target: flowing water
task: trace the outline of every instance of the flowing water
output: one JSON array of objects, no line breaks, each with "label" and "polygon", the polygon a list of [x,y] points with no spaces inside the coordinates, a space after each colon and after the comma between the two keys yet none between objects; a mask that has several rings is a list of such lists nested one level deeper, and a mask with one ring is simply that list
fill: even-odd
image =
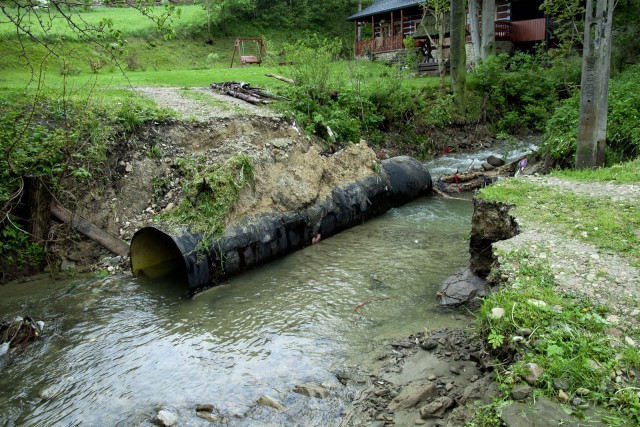
[{"label": "flowing water", "polygon": [[[388,337],[403,337],[426,328],[459,327],[470,322],[460,314],[439,309],[434,295],[441,281],[468,261],[468,240],[472,203],[468,200],[447,200],[425,197],[284,258],[251,271],[191,299],[171,283],[146,283],[128,276],[54,281],[46,280],[0,286],[0,318],[6,321],[25,314],[46,322],[43,338],[17,354],[0,356],[0,426],[29,425],[47,426],[62,425],[112,426],[145,425],[163,407],[179,415],[178,426],[216,425],[195,416],[196,403],[213,403],[226,418],[227,425],[337,425],[353,390],[338,383],[335,372],[343,367],[368,364],[389,347],[383,344]],[[329,399],[307,398],[291,391],[299,383],[322,384],[332,392]],[[282,412],[253,404],[263,393],[279,399],[287,408]]]}]

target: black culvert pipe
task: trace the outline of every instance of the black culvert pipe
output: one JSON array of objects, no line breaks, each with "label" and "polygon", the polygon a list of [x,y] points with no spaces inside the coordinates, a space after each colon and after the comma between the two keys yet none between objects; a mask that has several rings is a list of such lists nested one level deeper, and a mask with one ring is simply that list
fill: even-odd
[{"label": "black culvert pipe", "polygon": [[251,223],[241,223],[227,229],[221,237],[209,243],[201,244],[202,236],[187,232],[165,231],[155,227],[145,227],[135,233],[130,245],[133,275],[157,278],[173,274],[185,283],[191,294],[220,282],[226,278],[309,245],[316,237],[326,238],[421,196],[432,192],[432,183],[430,174],[420,162],[408,156],[400,156],[382,162],[379,175],[367,177],[333,189],[330,196],[299,212],[265,214],[251,220]]}]

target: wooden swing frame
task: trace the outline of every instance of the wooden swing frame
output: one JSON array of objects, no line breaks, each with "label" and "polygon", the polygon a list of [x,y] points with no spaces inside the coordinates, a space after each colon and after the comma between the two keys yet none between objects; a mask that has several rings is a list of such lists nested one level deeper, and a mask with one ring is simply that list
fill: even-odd
[{"label": "wooden swing frame", "polygon": [[[236,54],[237,51],[240,59],[241,67],[247,64],[257,64],[261,66],[263,57],[266,52],[265,44],[262,38],[244,38],[240,37],[235,40],[233,53],[231,61],[230,68],[234,68],[233,67]],[[243,48],[243,44],[248,41],[256,42],[259,48],[259,52],[258,56],[254,56],[244,55]]]}]

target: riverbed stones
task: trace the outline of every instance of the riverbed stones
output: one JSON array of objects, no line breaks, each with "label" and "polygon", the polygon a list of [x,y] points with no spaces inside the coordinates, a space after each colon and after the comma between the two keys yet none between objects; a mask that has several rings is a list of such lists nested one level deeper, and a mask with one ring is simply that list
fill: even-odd
[{"label": "riverbed stones", "polygon": [[491,166],[498,167],[502,166],[505,164],[505,160],[499,156],[491,155],[487,157],[486,162],[490,164]]},{"label": "riverbed stones", "polygon": [[197,411],[212,412],[216,409],[214,405],[212,404],[206,403],[196,404],[195,409]]},{"label": "riverbed stones", "polygon": [[541,396],[536,398],[534,402],[514,402],[508,405],[502,410],[501,417],[504,423],[509,427],[543,427],[564,425],[565,426],[577,426],[576,422],[568,415],[567,415],[559,404],[553,402],[545,397]]},{"label": "riverbed stones", "polygon": [[539,379],[543,372],[543,370],[538,364],[534,363],[528,363],[523,366],[524,371],[521,377],[530,385],[534,385],[537,380]]},{"label": "riverbed stones", "polygon": [[420,410],[420,414],[423,419],[438,418],[443,418],[447,410],[454,405],[454,401],[451,397],[447,396],[440,396],[435,399],[431,402],[424,406]]},{"label": "riverbed stones", "polygon": [[279,411],[284,410],[284,406],[281,402],[274,398],[270,396],[266,395],[263,395],[258,398],[256,402],[259,404],[263,406],[270,407],[274,409]]},{"label": "riverbed stones", "polygon": [[509,394],[510,398],[514,400],[518,400],[519,401],[524,400],[531,396],[533,390],[531,386],[524,384],[520,384],[513,387]]},{"label": "riverbed stones", "polygon": [[403,388],[401,392],[393,399],[389,405],[389,410],[396,411],[402,409],[406,409],[414,407],[420,403],[432,398],[436,392],[436,386],[433,382],[426,379],[421,379],[413,381]]},{"label": "riverbed stones", "polygon": [[504,308],[500,307],[494,307],[491,311],[489,315],[490,318],[495,320],[500,319],[504,316],[506,312]]},{"label": "riverbed stones", "polygon": [[153,420],[153,423],[159,426],[164,427],[169,427],[175,425],[178,420],[178,415],[166,409],[161,409],[157,414]]},{"label": "riverbed stones", "polygon": [[293,388],[293,392],[309,397],[317,398],[322,399],[326,398],[330,396],[330,392],[328,390],[321,386],[310,384],[298,384]]},{"label": "riverbed stones", "polygon": [[437,295],[440,299],[440,304],[444,306],[456,306],[469,303],[475,300],[476,298],[485,296],[487,291],[486,282],[482,279],[472,273],[468,267],[457,270],[441,284],[440,289]]}]

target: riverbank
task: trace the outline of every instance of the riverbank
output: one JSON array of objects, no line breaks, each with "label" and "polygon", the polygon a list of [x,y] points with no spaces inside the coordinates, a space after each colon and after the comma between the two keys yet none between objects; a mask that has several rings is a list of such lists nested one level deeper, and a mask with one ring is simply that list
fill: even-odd
[{"label": "riverbank", "polygon": [[[501,289],[484,299],[478,312],[476,325],[464,331],[428,331],[398,342],[410,344],[411,352],[381,370],[377,378],[391,394],[384,394],[374,388],[368,405],[356,400],[355,413],[347,425],[507,425],[637,425],[639,405],[638,380],[640,376],[640,340],[638,299],[640,295],[640,160],[585,176],[579,172],[548,176],[523,176],[503,181],[478,193],[476,197],[506,212],[503,237],[493,237],[493,264],[488,281]],[[390,398],[376,406],[381,394]],[[393,352],[407,352],[395,346]]]}]

